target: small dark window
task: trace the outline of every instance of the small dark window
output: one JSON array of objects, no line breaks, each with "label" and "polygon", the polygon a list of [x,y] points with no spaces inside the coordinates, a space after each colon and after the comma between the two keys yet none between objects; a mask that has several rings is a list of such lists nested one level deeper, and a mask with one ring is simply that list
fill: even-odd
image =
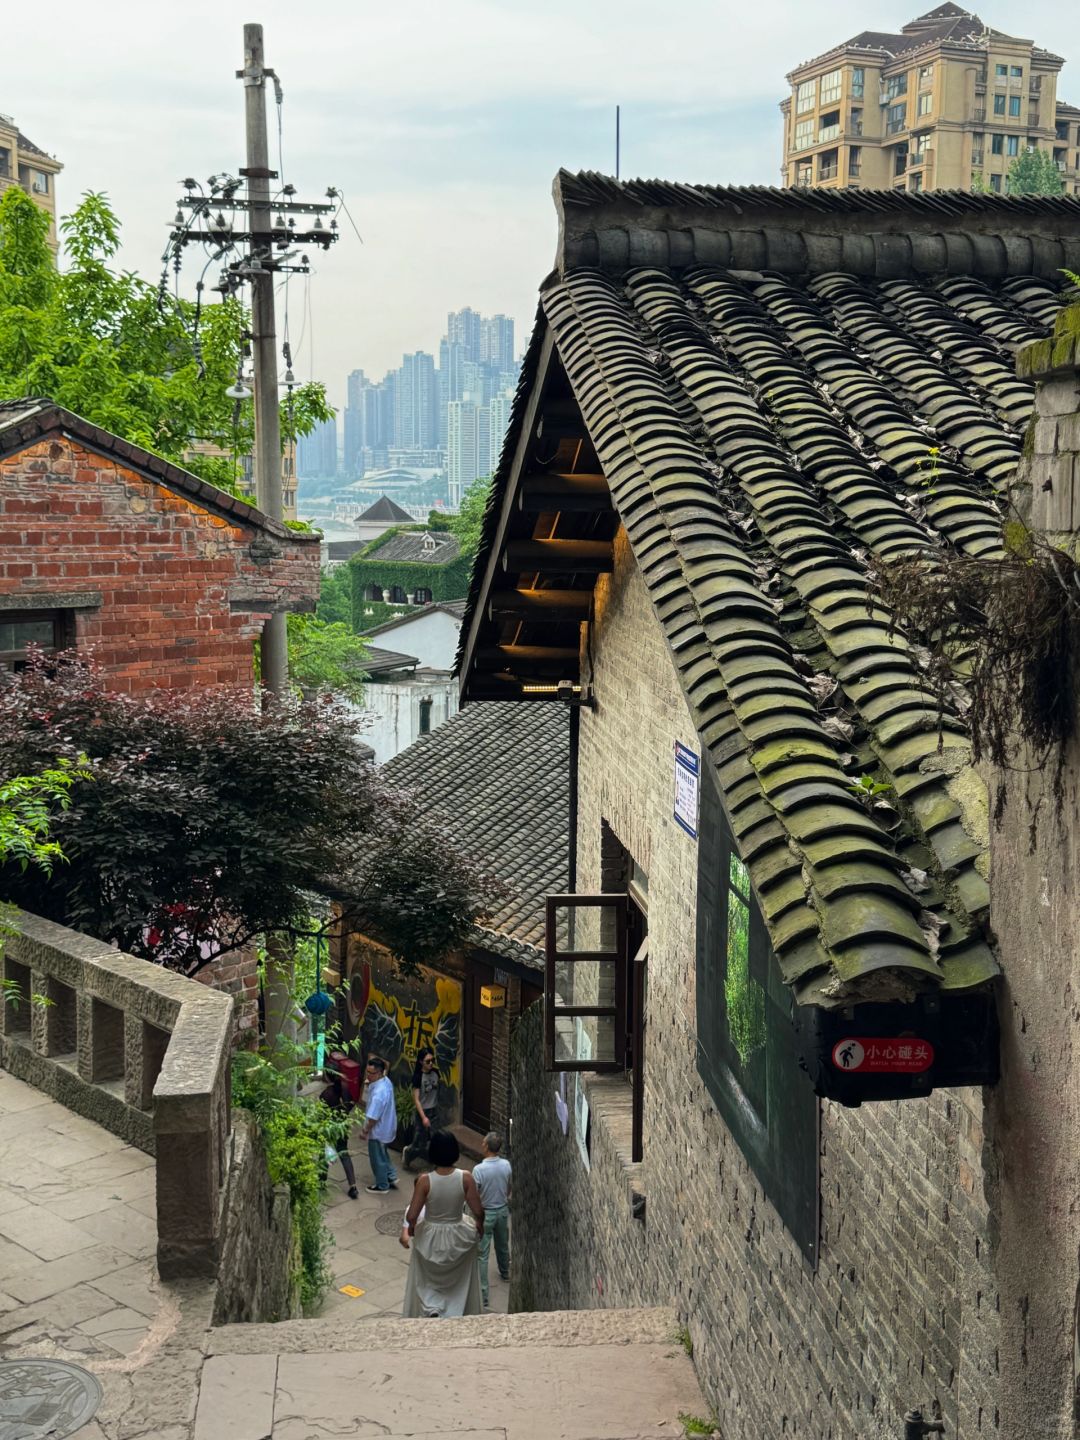
[{"label": "small dark window", "polygon": [[429,588],[417,587],[414,593],[415,603],[419,605],[431,603],[432,599],[432,593]]},{"label": "small dark window", "polygon": [[26,611],[22,612],[0,612],[0,670],[19,671],[25,667],[28,647],[34,645],[47,655],[65,648],[64,619],[56,612]]},{"label": "small dark window", "polygon": [[791,994],[781,977],[744,865],[733,842],[715,781],[707,768],[702,777],[698,862],[696,979],[697,1004],[697,1068],[719,1112],[775,1208],[806,1256],[816,1264],[818,1221],[818,1105],[808,1078],[797,1063]]},{"label": "small dark window", "polygon": [[424,735],[430,733],[431,729],[432,699],[425,697],[419,701],[419,734]]},{"label": "small dark window", "polygon": [[395,585],[390,588],[390,603],[397,604],[406,604],[406,593],[402,587]]},{"label": "small dark window", "polygon": [[381,586],[370,584],[364,588],[364,597],[365,601],[374,602],[382,601],[383,593]]}]

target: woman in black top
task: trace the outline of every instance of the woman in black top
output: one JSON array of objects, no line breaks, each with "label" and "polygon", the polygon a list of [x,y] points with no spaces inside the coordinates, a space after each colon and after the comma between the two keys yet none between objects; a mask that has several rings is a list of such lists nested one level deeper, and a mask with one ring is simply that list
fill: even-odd
[{"label": "woman in black top", "polygon": [[[320,1098],[336,1115],[345,1116],[353,1109],[353,1101],[344,1088],[340,1074],[327,1068],[323,1075],[329,1082],[321,1093]],[[358,1193],[354,1167],[348,1148],[348,1135],[345,1134],[335,1142],[335,1147],[345,1175],[348,1186],[348,1194],[351,1199],[358,1199]]]},{"label": "woman in black top", "polygon": [[413,1100],[416,1113],[412,1141],[403,1150],[403,1162],[408,1169],[416,1158],[427,1159],[430,1137],[438,1128],[438,1104],[439,1078],[434,1051],[427,1046],[419,1051],[412,1079]]}]

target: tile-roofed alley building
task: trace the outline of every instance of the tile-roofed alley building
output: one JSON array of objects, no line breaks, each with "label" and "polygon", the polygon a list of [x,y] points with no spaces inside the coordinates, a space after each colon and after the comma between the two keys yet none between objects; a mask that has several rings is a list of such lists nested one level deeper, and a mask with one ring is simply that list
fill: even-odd
[{"label": "tile-roofed alley building", "polygon": [[987,25],[978,15],[947,3],[905,24],[897,33],[867,29],[795,66],[787,76],[791,91],[780,106],[785,121],[781,173],[786,185],[909,190],[980,189],[1007,194],[1009,166],[1029,148],[1043,151],[1054,161],[1067,194],[1080,190],[1080,133],[1071,107],[1058,99],[1058,78],[1064,62],[1061,56]]},{"label": "tile-roofed alley building", "polygon": [[[991,831],[985,777],[974,764],[962,707],[941,703],[925,673],[925,656],[877,593],[878,565],[945,551],[989,562],[1003,555],[1002,523],[1032,429],[1034,384],[1016,374],[1016,352],[1050,333],[1064,302],[1062,269],[1080,269],[1080,201],[953,194],[873,195],[680,185],[561,173],[556,184],[561,246],[541,302],[475,565],[460,657],[463,702],[511,698],[527,712],[569,700],[577,721],[573,890],[593,902],[566,915],[576,949],[618,954],[604,977],[554,956],[544,1033],[537,1012],[522,1017],[513,1068],[518,1302],[550,1307],[674,1300],[689,1325],[700,1370],[726,1436],[779,1433],[889,1434],[913,1405],[969,1436],[997,1411],[1002,1435],[1025,1436],[1033,1413],[1057,1437],[1072,1408],[1068,1324],[1076,1288],[1077,1223],[1061,1218],[1053,1176],[1078,1173],[1077,1134],[1045,1122],[1077,1080],[1054,1037],[1069,1021],[1048,1009],[1019,936],[1012,953],[995,947],[989,859],[1002,892],[1040,884],[1025,850]],[[1052,1074],[1034,1091],[1017,1056],[1021,1023],[1014,1005],[1039,1007]],[[570,1063],[569,1136],[551,1113],[552,1066]],[[1040,1314],[1039,1382],[1029,1372],[1031,1336],[1015,1319],[1035,1304]],[[1016,1218],[1021,1197],[1044,1227],[1037,1255]],[[1021,1161],[1016,1133],[1026,1125],[1045,1147]],[[631,953],[647,932],[645,985]],[[999,1086],[998,1019],[1008,1062]],[[1014,1004],[998,1004],[1000,966]],[[1076,967],[1067,945],[1056,983]]]},{"label": "tile-roofed alley building", "polygon": [[[416,1056],[417,1035],[400,1029],[407,1015],[434,1012],[441,1000],[444,1012],[462,1018],[454,1030],[455,1048],[440,1058],[442,1116],[482,1133],[493,1126],[505,1131],[509,1118],[509,1037],[511,1022],[539,995],[542,982],[545,897],[569,884],[570,777],[569,766],[571,715],[566,707],[529,708],[500,702],[474,704],[393,757],[383,768],[384,778],[417,797],[444,822],[447,844],[482,862],[498,886],[490,913],[477,920],[469,947],[449,957],[439,972],[425,972],[419,981],[403,980],[375,938],[358,933],[342,937],[338,963],[349,994],[366,996],[363,1010],[351,1004],[347,1026],[364,1031],[368,1045],[390,1055],[397,1083],[409,1083]],[[485,1003],[483,991],[498,986],[495,1005]],[[396,1017],[394,1028],[386,1026],[385,1015]]]}]

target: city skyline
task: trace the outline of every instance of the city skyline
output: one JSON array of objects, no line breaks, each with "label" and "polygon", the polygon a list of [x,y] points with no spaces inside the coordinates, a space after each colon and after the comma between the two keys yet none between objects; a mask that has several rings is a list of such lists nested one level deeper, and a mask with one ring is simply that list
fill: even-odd
[{"label": "city skyline", "polygon": [[[326,381],[332,404],[344,408],[346,375],[358,365],[377,375],[430,343],[431,317],[466,306],[514,317],[519,343],[526,342],[536,311],[538,277],[550,268],[558,234],[549,188],[558,168],[614,171],[614,105],[622,105],[622,174],[711,183],[779,184],[784,74],[821,51],[821,38],[855,34],[868,23],[888,29],[912,18],[908,0],[879,0],[870,12],[857,0],[784,0],[738,13],[734,44],[730,14],[710,0],[685,0],[678,23],[644,0],[553,1],[541,14],[491,0],[465,0],[451,12],[430,0],[417,0],[408,10],[366,9],[326,0],[315,23],[280,0],[263,0],[256,16],[237,4],[194,0],[181,11],[163,10],[150,26],[129,0],[116,0],[109,15],[125,45],[102,47],[96,11],[62,0],[51,11],[50,46],[41,48],[38,17],[24,7],[6,17],[5,42],[20,62],[5,72],[0,108],[65,167],[56,186],[59,211],[69,213],[88,189],[107,193],[123,224],[122,265],[154,283],[182,178],[236,170],[243,164],[243,98],[235,72],[242,62],[242,24],[256,17],[265,26],[268,62],[282,79],[284,174],[305,199],[319,199],[329,183],[341,188],[363,244],[342,214],[340,244],[316,258],[308,295],[294,282],[289,295],[296,375]],[[1080,71],[1060,8],[1035,0],[1021,14],[997,0],[977,7],[987,25],[1031,37],[1066,57],[1060,98],[1080,104]],[[62,99],[61,77],[82,72],[90,52],[95,66],[76,103]],[[553,33],[572,65],[550,64]],[[133,162],[131,111],[139,112],[139,157]],[[193,255],[182,286],[191,295],[198,275]],[[271,103],[272,163],[278,166],[276,114]]]}]

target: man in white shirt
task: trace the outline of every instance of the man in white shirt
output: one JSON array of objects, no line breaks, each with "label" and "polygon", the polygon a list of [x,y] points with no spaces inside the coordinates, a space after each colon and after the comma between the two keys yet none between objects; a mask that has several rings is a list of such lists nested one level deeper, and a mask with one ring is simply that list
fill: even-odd
[{"label": "man in white shirt", "polygon": [[366,1073],[367,1088],[364,1124],[360,1138],[367,1141],[369,1161],[374,1182],[366,1187],[369,1192],[380,1193],[397,1188],[397,1173],[386,1147],[396,1137],[397,1129],[396,1101],[393,1084],[386,1073],[386,1063],[380,1056],[370,1055],[367,1062]]}]

